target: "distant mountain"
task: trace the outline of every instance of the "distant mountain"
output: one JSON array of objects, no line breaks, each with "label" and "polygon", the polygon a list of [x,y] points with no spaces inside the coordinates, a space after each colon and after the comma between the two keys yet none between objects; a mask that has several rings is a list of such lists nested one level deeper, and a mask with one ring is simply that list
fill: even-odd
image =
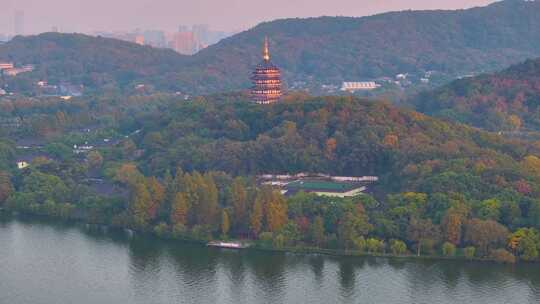
[{"label": "distant mountain", "polygon": [[339,17],[325,17],[305,19],[287,19],[264,23],[227,39],[192,56],[182,56],[175,53],[102,38],[93,38],[81,35],[46,34],[32,37],[19,37],[0,48],[0,60],[12,58],[16,61],[38,64],[37,76],[56,80],[65,79],[82,82],[91,88],[114,84],[122,87],[145,81],[163,90],[177,90],[194,93],[207,93],[248,88],[251,69],[260,59],[261,46],[264,36],[270,37],[273,61],[283,69],[286,82],[290,84],[300,80],[308,82],[337,84],[345,80],[360,80],[406,73],[421,75],[427,71],[435,70],[451,75],[464,75],[472,72],[497,70],[529,58],[540,57],[540,2],[507,0],[484,7],[452,11],[404,11],[359,18]]},{"label": "distant mountain", "polygon": [[461,79],[432,92],[423,93],[410,99],[409,102],[419,111],[431,115],[468,124],[493,131],[512,131],[523,130],[540,131],[540,59],[535,59],[513,66],[508,69],[498,73],[481,75],[477,77]]},{"label": "distant mountain", "polygon": [[168,73],[178,73],[188,62],[188,57],[180,55],[173,51],[141,46],[131,43],[113,39],[75,34],[46,33],[36,36],[23,37],[19,36],[4,45],[0,46],[0,60],[13,61],[19,64],[36,64],[36,71],[31,74],[21,74],[22,78],[29,77],[34,79],[47,80],[52,83],[67,81],[95,88],[100,88],[108,86],[121,87],[148,79],[157,85],[166,87]]}]

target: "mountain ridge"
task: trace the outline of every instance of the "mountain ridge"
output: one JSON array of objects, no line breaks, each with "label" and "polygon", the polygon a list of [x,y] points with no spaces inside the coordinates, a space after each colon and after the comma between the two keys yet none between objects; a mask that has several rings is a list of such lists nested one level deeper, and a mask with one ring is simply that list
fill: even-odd
[{"label": "mountain ridge", "polygon": [[[431,70],[439,71],[452,77],[473,72],[497,70],[529,58],[540,57],[540,19],[536,17],[540,11],[540,3],[507,0],[484,7],[453,11],[445,10],[392,12],[364,17],[327,17],[284,19],[262,23],[251,29],[228,38],[192,56],[184,56],[161,50],[117,43],[100,37],[94,38],[86,36],[50,33],[38,36],[21,37],[0,47],[0,59],[34,59],[47,58],[47,52],[66,53],[75,59],[66,63],[52,60],[53,66],[37,61],[39,77],[65,78],[97,88],[111,82],[122,88],[139,83],[152,84],[160,90],[179,91],[197,94],[204,94],[249,88],[251,70],[260,60],[260,52],[263,36],[269,36],[273,61],[282,68],[285,82],[291,85],[300,82],[316,85],[327,83],[338,84],[344,81],[371,79],[384,76],[391,77],[399,73],[421,74]],[[108,44],[112,48],[116,47],[122,52],[104,52],[112,58],[102,58],[91,51],[104,49],[102,44]],[[93,42],[86,46],[87,50],[81,50],[78,43],[61,43],[63,39],[70,41],[70,37]],[[90,79],[87,74],[92,73],[92,65],[107,63],[102,68],[110,68]],[[121,63],[119,71],[115,71],[117,61]],[[82,55],[73,57],[73,51]]]}]

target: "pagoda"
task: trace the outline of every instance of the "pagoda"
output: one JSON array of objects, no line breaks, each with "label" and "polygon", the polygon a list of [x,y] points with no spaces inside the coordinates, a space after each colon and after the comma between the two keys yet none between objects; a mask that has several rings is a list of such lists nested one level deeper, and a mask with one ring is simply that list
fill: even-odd
[{"label": "pagoda", "polygon": [[268,39],[265,38],[263,53],[263,61],[258,65],[253,73],[252,79],[253,83],[252,92],[251,90],[252,101],[259,104],[269,104],[277,102],[280,100],[282,94],[281,87],[281,74],[280,69],[271,63],[270,56]]}]

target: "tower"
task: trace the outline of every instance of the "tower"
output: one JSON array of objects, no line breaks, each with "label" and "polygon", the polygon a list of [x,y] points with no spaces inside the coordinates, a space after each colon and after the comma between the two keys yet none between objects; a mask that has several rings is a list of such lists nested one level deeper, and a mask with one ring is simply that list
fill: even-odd
[{"label": "tower", "polygon": [[252,101],[259,104],[269,104],[277,102],[280,100],[282,94],[281,87],[281,74],[280,69],[271,63],[268,38],[265,38],[263,50],[263,61],[256,67],[252,77],[253,86],[251,91]]}]

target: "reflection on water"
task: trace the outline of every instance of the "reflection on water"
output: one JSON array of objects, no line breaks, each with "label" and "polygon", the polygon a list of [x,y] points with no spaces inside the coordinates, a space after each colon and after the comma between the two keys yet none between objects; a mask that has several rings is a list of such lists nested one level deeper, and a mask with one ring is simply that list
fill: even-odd
[{"label": "reflection on water", "polygon": [[82,225],[67,225],[28,219],[0,218],[0,303],[55,303],[211,303],[415,303],[540,303],[540,265],[505,266],[496,264],[452,261],[419,261],[399,259],[338,257],[247,251],[238,251],[211,249],[194,244],[158,240],[139,236],[131,237],[121,232]]}]

